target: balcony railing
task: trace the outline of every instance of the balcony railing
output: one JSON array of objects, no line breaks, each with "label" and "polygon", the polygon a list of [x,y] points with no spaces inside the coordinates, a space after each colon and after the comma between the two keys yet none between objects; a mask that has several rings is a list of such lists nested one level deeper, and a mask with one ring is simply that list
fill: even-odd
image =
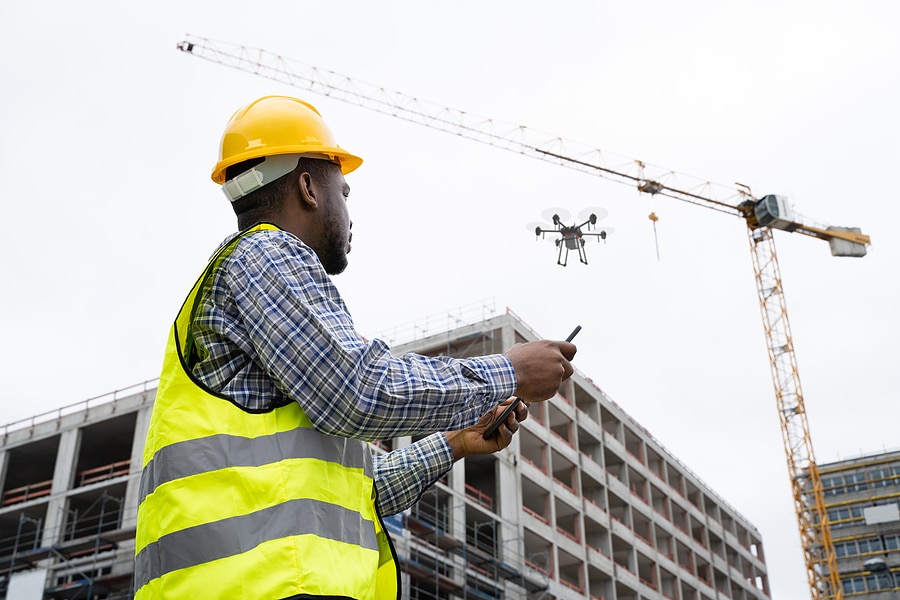
[{"label": "balcony railing", "polygon": [[492,497],[472,486],[468,484],[465,484],[465,495],[479,504],[492,511],[494,507],[494,501]]},{"label": "balcony railing", "polygon": [[52,484],[52,480],[48,480],[40,482],[27,484],[23,486],[4,491],[2,497],[2,505],[5,506],[15,504],[50,495]]},{"label": "balcony railing", "polygon": [[129,474],[131,462],[130,458],[98,467],[81,471],[76,476],[78,488],[79,487]]}]

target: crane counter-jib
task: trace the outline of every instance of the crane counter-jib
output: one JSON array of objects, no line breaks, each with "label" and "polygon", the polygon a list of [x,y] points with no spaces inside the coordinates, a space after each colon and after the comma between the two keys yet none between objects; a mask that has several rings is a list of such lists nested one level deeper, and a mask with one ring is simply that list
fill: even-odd
[{"label": "crane counter-jib", "polygon": [[190,36],[176,46],[182,52],[360,107],[541,160],[636,187],[638,192],[664,196],[746,219],[747,228],[788,467],[811,594],[813,600],[842,599],[843,593],[831,540],[821,483],[817,470],[809,430],[772,232],[776,229],[829,241],[834,256],[864,256],[871,239],[856,228],[805,225],[794,213],[787,199],[776,194],[755,198],[746,186],[729,187],[682,175],[637,160],[620,158],[604,151],[550,135],[443,106],[258,49]]}]

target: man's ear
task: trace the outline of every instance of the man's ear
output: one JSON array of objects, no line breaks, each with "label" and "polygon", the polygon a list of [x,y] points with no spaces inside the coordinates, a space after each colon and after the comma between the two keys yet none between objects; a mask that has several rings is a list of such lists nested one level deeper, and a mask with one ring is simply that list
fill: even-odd
[{"label": "man's ear", "polygon": [[298,184],[301,203],[307,208],[315,210],[318,206],[316,194],[315,184],[311,176],[308,172],[301,172],[298,179]]}]

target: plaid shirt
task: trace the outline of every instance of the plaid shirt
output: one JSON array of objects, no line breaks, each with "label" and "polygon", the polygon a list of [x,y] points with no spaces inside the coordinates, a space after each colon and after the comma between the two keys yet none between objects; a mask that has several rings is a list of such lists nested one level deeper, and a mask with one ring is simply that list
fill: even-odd
[{"label": "plaid shirt", "polygon": [[[516,377],[509,359],[502,354],[464,359],[407,354],[396,358],[381,340],[366,341],[356,332],[345,304],[313,251],[294,235],[277,229],[253,233],[240,240],[204,289],[191,327],[201,358],[192,371],[203,384],[249,410],[260,410],[297,401],[316,428],[326,434],[371,441],[462,429],[475,423],[481,416],[515,391]],[[385,516],[404,510],[453,465],[453,457],[444,435],[435,433],[405,448],[374,458],[379,513]]]}]

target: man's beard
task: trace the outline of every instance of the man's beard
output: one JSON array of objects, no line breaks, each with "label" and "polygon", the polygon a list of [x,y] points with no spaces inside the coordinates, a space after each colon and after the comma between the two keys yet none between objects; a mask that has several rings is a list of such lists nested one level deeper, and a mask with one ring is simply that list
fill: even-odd
[{"label": "man's beard", "polygon": [[344,249],[344,242],[332,238],[327,240],[325,249],[319,253],[319,257],[325,271],[330,275],[337,275],[344,271],[348,265],[348,261],[346,253]]},{"label": "man's beard", "polygon": [[330,275],[337,275],[344,271],[348,265],[347,252],[348,235],[340,225],[338,219],[334,213],[329,213],[326,217],[326,229],[327,233],[323,242],[323,247],[317,253],[325,271]]}]

